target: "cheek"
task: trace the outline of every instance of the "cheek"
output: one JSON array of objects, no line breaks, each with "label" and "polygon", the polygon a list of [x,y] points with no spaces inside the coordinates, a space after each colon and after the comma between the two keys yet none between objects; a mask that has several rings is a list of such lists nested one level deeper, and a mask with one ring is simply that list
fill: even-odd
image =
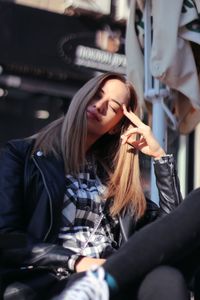
[{"label": "cheek", "polygon": [[115,122],[119,123],[123,117],[124,116],[122,112],[118,113],[117,116],[116,114],[114,120],[115,118]]},{"label": "cheek", "polygon": [[110,122],[110,126],[113,127],[118,125],[122,119],[123,118],[123,114],[119,114],[121,115],[115,115],[111,121]]}]

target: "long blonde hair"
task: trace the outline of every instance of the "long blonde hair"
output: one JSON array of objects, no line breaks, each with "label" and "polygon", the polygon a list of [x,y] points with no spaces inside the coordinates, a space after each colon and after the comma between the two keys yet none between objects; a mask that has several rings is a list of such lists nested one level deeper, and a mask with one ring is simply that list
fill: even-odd
[{"label": "long blonde hair", "polygon": [[[135,91],[132,85],[126,81],[124,77],[118,74],[112,73],[106,73],[90,80],[74,95],[66,115],[51,123],[40,131],[36,136],[36,140],[34,150],[39,149],[43,151],[45,155],[52,153],[57,157],[62,157],[64,162],[66,174],[77,175],[80,171],[80,167],[85,163],[85,148],[87,133],[87,127],[86,108],[104,82],[110,79],[119,79],[126,85],[129,91],[130,98],[129,105],[132,110],[136,112],[137,106],[137,99]],[[128,207],[131,208],[132,212],[137,219],[144,214],[146,206],[146,201],[142,189],[140,177],[138,153],[130,146],[126,144],[122,145],[120,142],[120,135],[127,129],[130,123],[124,116],[120,122],[121,130],[113,136],[106,134],[93,145],[91,150],[95,153],[98,160],[107,170],[108,175],[106,183],[108,187],[107,192],[107,198],[112,198],[111,215],[116,215]]]}]

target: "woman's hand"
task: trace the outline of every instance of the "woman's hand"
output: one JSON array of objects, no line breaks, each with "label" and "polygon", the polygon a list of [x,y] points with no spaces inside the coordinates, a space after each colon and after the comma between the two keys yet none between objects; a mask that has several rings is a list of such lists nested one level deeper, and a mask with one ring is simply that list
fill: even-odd
[{"label": "woman's hand", "polygon": [[103,264],[106,260],[104,259],[100,259],[88,257],[84,257],[77,263],[76,268],[76,272],[81,272],[89,270],[92,266],[97,266],[97,265],[99,266]]},{"label": "woman's hand", "polygon": [[158,159],[167,154],[165,152],[162,148],[158,142],[155,138],[150,127],[145,124],[132,112],[127,110],[126,106],[124,104],[123,106],[123,111],[125,116],[130,120],[133,125],[131,125],[127,131],[121,136],[122,140],[122,144],[128,143],[129,144],[140,151],[145,154],[153,157],[156,159]]}]

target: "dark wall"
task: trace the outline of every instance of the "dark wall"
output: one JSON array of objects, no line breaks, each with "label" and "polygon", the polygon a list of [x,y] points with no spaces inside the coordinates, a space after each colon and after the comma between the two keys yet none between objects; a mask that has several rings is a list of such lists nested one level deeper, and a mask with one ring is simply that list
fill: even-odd
[{"label": "dark wall", "polygon": [[[66,108],[75,92],[89,79],[94,76],[95,72],[115,71],[124,67],[120,65],[120,60],[124,54],[124,36],[125,26],[114,23],[111,17],[105,17],[97,18],[93,15],[89,16],[68,16],[54,13],[47,11],[15,4],[13,1],[4,0],[0,0],[0,89],[6,89],[8,92],[6,97],[0,97],[0,145],[10,138],[15,138],[30,135],[51,121],[57,118]],[[94,58],[86,57],[86,65],[78,65],[76,62],[76,50],[79,45],[86,47],[90,47],[92,54],[94,51]],[[109,45],[108,49],[102,49],[101,42],[96,40],[97,34],[100,31],[107,36],[107,30],[110,32]],[[49,118],[45,119],[39,119],[35,117],[35,111],[42,109],[49,111]],[[99,50],[100,56],[96,55],[96,50]],[[120,47],[115,48],[118,42]],[[113,65],[109,63],[113,61]]]},{"label": "dark wall", "polygon": [[67,107],[70,102],[70,99],[58,97],[54,97],[46,95],[40,94],[33,94],[14,89],[8,91],[8,96],[0,98],[0,147],[4,145],[7,140],[12,139],[24,137],[28,136],[33,134],[46,125],[50,122],[61,116],[66,111]]}]

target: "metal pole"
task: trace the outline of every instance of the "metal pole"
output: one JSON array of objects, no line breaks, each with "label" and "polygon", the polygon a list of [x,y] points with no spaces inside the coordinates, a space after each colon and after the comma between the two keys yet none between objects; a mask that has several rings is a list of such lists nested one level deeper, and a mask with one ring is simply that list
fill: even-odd
[{"label": "metal pole", "polygon": [[[160,144],[165,150],[166,148],[166,140],[167,142],[166,135],[166,120],[165,113],[162,106],[162,96],[158,96],[158,97],[155,96],[152,100],[152,110],[153,108],[152,116],[152,130],[154,135]],[[159,202],[158,190],[157,190],[155,177],[153,164],[153,160],[152,159],[151,166],[151,199],[158,204]]]},{"label": "metal pole", "polygon": [[[145,98],[148,99],[152,104],[152,130],[154,135],[162,147],[165,149],[166,143],[166,118],[164,110],[162,105],[162,101],[166,93],[165,89],[160,90],[160,81],[152,77],[150,69],[150,58],[152,39],[152,35],[151,12],[151,1],[147,0],[145,4],[144,15],[144,66],[145,92],[144,90]],[[158,204],[159,202],[158,190],[157,190],[155,177],[154,173],[153,160],[151,163],[151,189],[150,194],[151,192],[151,199]]]}]

